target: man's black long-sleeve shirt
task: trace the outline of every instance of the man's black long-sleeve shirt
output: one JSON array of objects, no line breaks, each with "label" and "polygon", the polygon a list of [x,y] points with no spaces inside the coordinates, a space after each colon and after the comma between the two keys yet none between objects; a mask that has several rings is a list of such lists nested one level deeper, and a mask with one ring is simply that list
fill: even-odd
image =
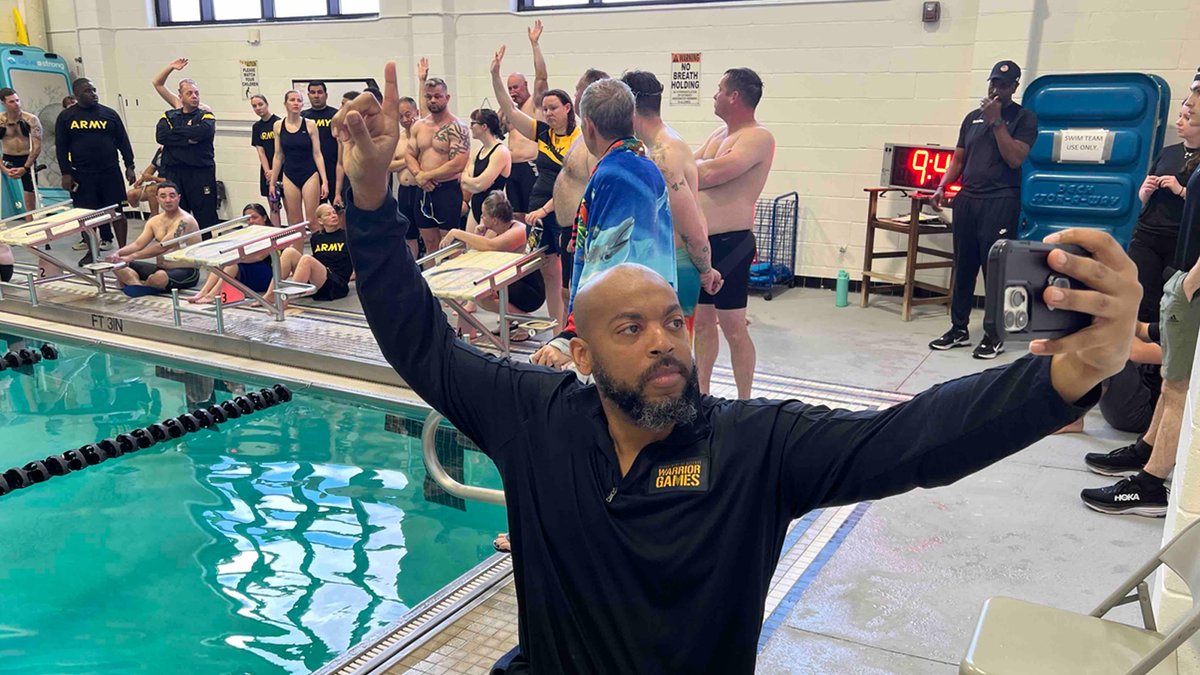
[{"label": "man's black long-sleeve shirt", "polygon": [[163,165],[168,169],[179,167],[200,168],[215,167],[214,141],[216,126],[216,119],[213,113],[198,108],[190,112],[185,112],[181,109],[167,110],[160,119],[156,128],[156,140],[163,148]]},{"label": "man's black long-sleeve shirt", "polygon": [[458,340],[410,256],[394,200],[390,198],[375,212],[348,208],[348,240],[364,311],[384,356],[417,394],[470,438],[498,465],[505,489],[519,609],[520,644],[535,673],[720,673],[752,673],[768,587],[790,521],[813,509],[885,497],[920,487],[944,486],[1016,452],[1082,415],[1096,392],[1077,405],[1066,404],[1050,384],[1050,358],[1025,357],[1010,365],[946,383],[885,411],[843,412],[792,401],[703,399],[698,419],[643,449],[626,475],[622,477],[597,390],[566,373],[486,355]]},{"label": "man's black long-sleeve shirt", "polygon": [[57,160],[61,174],[97,174],[119,169],[118,151],[126,167],[134,167],[134,157],[128,133],[118,113],[111,108],[98,104],[86,108],[77,104],[62,111],[57,118],[55,129]]}]

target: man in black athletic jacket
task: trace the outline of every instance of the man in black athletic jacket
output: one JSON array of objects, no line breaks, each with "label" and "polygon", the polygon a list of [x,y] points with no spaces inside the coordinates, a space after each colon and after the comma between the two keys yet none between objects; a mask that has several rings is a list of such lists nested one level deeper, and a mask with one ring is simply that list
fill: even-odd
[{"label": "man in black athletic jacket", "polygon": [[380,349],[410,387],[475,442],[497,464],[504,483],[512,538],[522,654],[509,666],[509,673],[751,673],[768,585],[790,521],[811,510],[951,483],[1018,451],[1076,418],[1099,397],[1099,382],[1121,370],[1129,353],[1140,294],[1134,266],[1111,236],[1097,231],[1065,231],[1055,240],[1091,249],[1094,259],[1054,252],[1049,264],[1097,290],[1050,289],[1045,298],[1052,306],[1095,314],[1092,327],[1059,340],[1033,342],[1033,353],[1010,365],[939,385],[887,411],[838,412],[793,401],[732,401],[699,395],[695,367],[676,294],[659,276],[637,265],[622,265],[599,276],[578,292],[575,314],[579,331],[570,348],[581,373],[595,375],[596,386],[582,385],[575,375],[486,355],[458,340],[409,253],[396,205],[386,190],[387,169],[399,137],[396,65],[388,63],[383,106],[367,94],[346,105],[334,120],[355,199],[348,211],[348,236],[362,304]]}]

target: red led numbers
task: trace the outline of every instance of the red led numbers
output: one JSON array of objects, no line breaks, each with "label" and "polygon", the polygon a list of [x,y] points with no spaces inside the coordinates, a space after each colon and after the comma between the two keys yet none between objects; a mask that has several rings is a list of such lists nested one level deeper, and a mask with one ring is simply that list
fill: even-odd
[{"label": "red led numbers", "polygon": [[[951,164],[954,150],[949,148],[921,147],[895,145],[893,151],[890,185],[926,192],[932,192],[940,185]],[[954,194],[962,187],[957,183],[947,187],[947,193]]]}]

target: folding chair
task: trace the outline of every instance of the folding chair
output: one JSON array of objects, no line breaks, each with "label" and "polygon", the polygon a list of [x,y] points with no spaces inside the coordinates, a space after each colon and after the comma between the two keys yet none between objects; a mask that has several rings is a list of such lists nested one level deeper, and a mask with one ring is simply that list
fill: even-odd
[{"label": "folding chair", "polygon": [[[1089,615],[1085,615],[1005,597],[990,598],[984,605],[974,636],[959,669],[961,675],[1172,675],[1177,672],[1175,651],[1200,629],[1200,524],[1199,520],[1188,525],[1149,561],[1143,565]],[[1193,598],[1192,609],[1168,634],[1159,633],[1152,614],[1146,580],[1161,564],[1165,564],[1185,581]],[[1140,603],[1144,629],[1101,618],[1115,607],[1134,602]]]}]

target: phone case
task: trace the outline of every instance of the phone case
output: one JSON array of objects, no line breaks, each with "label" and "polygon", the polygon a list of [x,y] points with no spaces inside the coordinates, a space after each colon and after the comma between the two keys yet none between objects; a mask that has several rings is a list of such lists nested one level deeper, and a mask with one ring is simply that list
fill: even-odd
[{"label": "phone case", "polygon": [[988,254],[984,329],[986,333],[1003,342],[1058,338],[1078,331],[1090,325],[1092,317],[1084,313],[1050,308],[1043,301],[1044,291],[1052,285],[1075,289],[1087,288],[1082,283],[1050,268],[1047,259],[1050,251],[1060,248],[1072,254],[1091,257],[1085,249],[1074,245],[1054,245],[1035,241],[1013,240],[1002,240],[994,244]]}]

